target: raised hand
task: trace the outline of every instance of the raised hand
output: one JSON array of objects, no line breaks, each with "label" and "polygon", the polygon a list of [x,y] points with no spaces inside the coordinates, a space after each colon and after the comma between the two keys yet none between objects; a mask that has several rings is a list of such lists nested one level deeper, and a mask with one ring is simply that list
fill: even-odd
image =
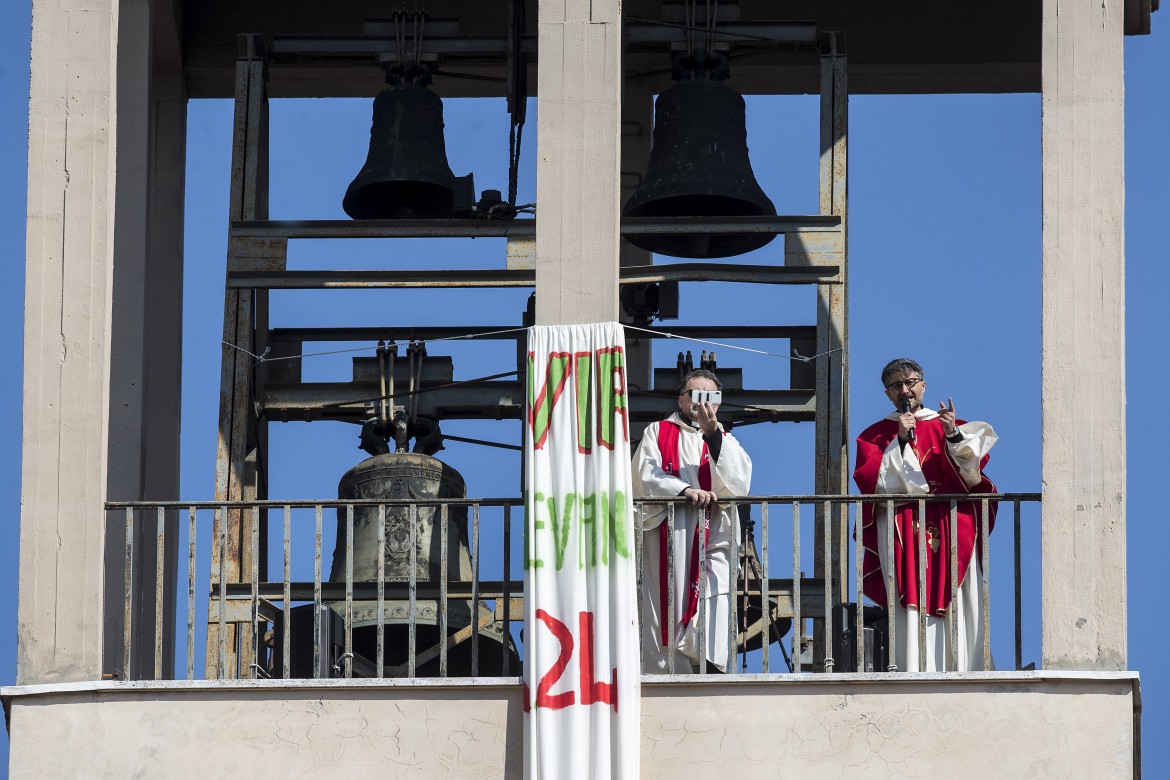
[{"label": "raised hand", "polygon": [[704,434],[710,434],[715,432],[718,428],[717,415],[718,406],[708,402],[703,402],[694,406],[697,421]]},{"label": "raised hand", "polygon": [[940,402],[939,405],[939,416],[944,428],[946,435],[952,435],[956,428],[956,415],[952,399],[948,397],[947,406]]}]

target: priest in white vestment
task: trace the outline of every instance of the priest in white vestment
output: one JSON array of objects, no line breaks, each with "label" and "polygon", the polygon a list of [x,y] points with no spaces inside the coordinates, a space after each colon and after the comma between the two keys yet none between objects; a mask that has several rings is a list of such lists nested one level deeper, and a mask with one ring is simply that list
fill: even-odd
[{"label": "priest in white vestment", "polygon": [[[729,662],[729,612],[736,574],[731,561],[733,542],[739,522],[726,499],[750,494],[751,460],[734,437],[724,431],[716,419],[718,404],[692,402],[692,390],[720,390],[721,384],[713,373],[699,369],[686,374],[677,399],[678,411],[666,419],[649,425],[634,456],[632,486],[634,498],[685,497],[688,503],[675,505],[674,544],[674,673],[696,673],[705,659],[707,671],[727,671]],[[668,570],[665,541],[668,533],[667,508],[649,506],[643,510],[643,627],[644,668],[647,673],[671,673],[668,650],[670,623],[662,620],[668,609]],[[701,647],[699,593],[705,593],[705,647]],[[700,577],[697,544],[702,544],[707,554]]]}]

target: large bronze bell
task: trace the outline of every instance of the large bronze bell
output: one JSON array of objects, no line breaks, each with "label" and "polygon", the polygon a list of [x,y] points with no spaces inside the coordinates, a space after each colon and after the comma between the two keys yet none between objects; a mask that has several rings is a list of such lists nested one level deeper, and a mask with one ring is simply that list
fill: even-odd
[{"label": "large bronze bell", "polygon": [[443,111],[441,99],[423,85],[399,84],[383,90],[375,99],[368,155],[364,166],[349,186],[343,200],[343,210],[354,219],[452,219],[459,188],[470,182],[470,177],[456,179],[447,161],[443,131]]},{"label": "large bronze bell", "polygon": [[[775,206],[759,186],[749,161],[746,134],[745,102],[737,92],[718,79],[696,79],[677,82],[662,93],[656,103],[653,143],[646,175],[625,206],[623,217],[704,217],[776,215]],[[730,257],[757,249],[773,240],[774,233],[747,234],[689,234],[628,236],[629,241],[639,247],[664,255],[694,258]]]},{"label": "large bronze bell", "polygon": [[[465,499],[465,481],[456,470],[434,458],[420,453],[397,452],[373,456],[352,467],[339,482],[339,499]],[[385,555],[384,582],[402,585],[410,580],[411,507],[388,505],[385,509]],[[415,507],[416,584],[422,585],[441,582],[441,510],[433,505]],[[378,506],[360,506],[354,508],[353,553],[353,582],[378,582]],[[388,594],[384,604],[385,641],[384,646],[385,676],[406,676],[410,599]],[[491,610],[481,603],[477,617],[479,625],[479,677],[500,675],[503,652],[509,653],[511,675],[521,674],[519,658],[511,638],[503,635],[501,623],[493,619]],[[431,650],[435,657],[417,664],[417,676],[439,676],[439,602],[433,598],[417,598],[416,603],[416,654]],[[448,507],[447,582],[472,580],[466,506]],[[355,601],[353,607],[353,652],[371,661],[376,658],[377,626],[377,601]],[[469,632],[448,647],[448,676],[472,676],[472,645]],[[338,509],[338,529],[330,582],[346,582],[346,509]],[[447,632],[449,637],[472,625],[472,601],[449,599],[447,603]],[[333,606],[344,615],[344,603]]]}]

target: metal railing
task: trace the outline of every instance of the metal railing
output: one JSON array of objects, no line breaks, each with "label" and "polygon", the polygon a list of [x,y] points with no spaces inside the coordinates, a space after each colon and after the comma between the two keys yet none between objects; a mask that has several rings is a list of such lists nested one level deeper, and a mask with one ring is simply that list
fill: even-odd
[{"label": "metal railing", "polygon": [[[207,502],[107,502],[107,517],[125,528],[125,593],[120,666],[110,675],[122,679],[196,677],[202,638],[206,677],[381,677],[516,676],[522,667],[514,636],[523,616],[523,543],[521,499],[490,499]],[[784,657],[782,672],[861,670],[897,671],[896,586],[893,571],[885,570],[886,613],[876,621],[862,608],[851,608],[848,627],[830,619],[852,595],[854,605],[863,604],[863,546],[837,532],[867,504],[887,513],[910,510],[916,530],[932,502],[949,507],[949,602],[959,597],[957,513],[973,504],[980,523],[968,577],[979,577],[982,668],[991,669],[991,506],[1011,507],[1015,667],[1022,665],[1021,507],[1041,501],[1038,492],[986,496],[834,496],[800,495],[745,496],[722,503],[740,522],[727,560],[734,561],[727,629],[728,673],[749,667],[765,674],[777,671],[772,652],[777,640]],[[376,524],[377,577],[355,581],[353,569],[356,513]],[[345,561],[343,578],[322,579],[324,510],[339,510],[335,568]],[[929,530],[911,532],[917,552],[917,593],[927,593],[926,548],[936,543]],[[667,528],[674,529],[683,499],[638,499],[635,517],[665,506]],[[177,562],[166,556],[181,541],[186,548],[186,589],[168,603],[168,580],[179,580]],[[946,610],[947,671],[958,670],[956,609]],[[864,642],[883,620],[888,660],[878,669]],[[708,647],[706,577],[699,577],[699,647]],[[917,612],[918,669],[927,669],[927,611]],[[789,577],[774,578],[772,552],[791,553]],[[636,534],[638,590],[643,593],[645,533]],[[666,553],[668,572],[685,563],[669,534]],[[405,546],[406,572],[385,570],[389,549],[401,559]],[[673,620],[666,645],[669,671],[677,671]],[[886,523],[886,560],[895,558],[895,523]],[[675,610],[674,576],[668,576],[667,615]],[[267,560],[279,556],[280,577],[269,580]],[[468,557],[450,561],[452,534]],[[434,557],[419,565],[423,533]],[[172,639],[181,659],[170,663],[166,647]],[[791,658],[778,634],[791,629]],[[818,543],[811,556],[807,529],[811,522]],[[185,628],[176,618],[173,638],[167,628],[186,606]],[[699,571],[706,571],[706,546],[699,544]],[[271,514],[280,517],[280,531],[269,534]],[[757,556],[753,539],[757,510],[760,546]],[[387,647],[387,626],[394,624],[396,641]],[[784,519],[777,534],[775,512],[782,506]],[[833,636],[852,631],[851,644]],[[365,625],[354,617],[358,608],[365,610]],[[838,657],[840,648],[849,647],[850,659]],[[311,564],[312,578],[297,579]],[[804,576],[810,563],[816,576]]]},{"label": "metal railing", "polygon": [[[741,516],[740,530],[731,540],[730,560],[740,562],[739,581],[729,605],[726,636],[729,657],[742,656],[753,632],[772,638],[775,626],[789,621],[794,633],[792,658],[785,657],[786,671],[899,671],[896,623],[901,613],[916,621],[917,656],[906,665],[921,671],[966,671],[992,668],[991,639],[991,530],[995,507],[1010,505],[1012,529],[1012,579],[1015,669],[1023,666],[1022,573],[1022,507],[1042,500],[1038,493],[923,496],[906,494],[827,496],[809,495],[741,497],[725,503],[731,516]],[[947,605],[954,605],[959,599],[959,513],[973,514],[976,522],[968,576],[978,581],[978,660],[960,659],[960,627],[957,609],[945,608],[944,661],[936,666],[928,656],[928,624],[939,618],[927,609],[906,610],[901,606],[894,567],[881,567],[886,602],[870,607],[864,605],[865,551],[851,528],[843,540],[834,529],[856,522],[859,508],[869,506],[888,517],[898,510],[911,512],[910,542],[916,550],[916,594],[927,594],[927,546],[943,545],[934,538],[942,530],[922,521],[930,504],[943,505],[947,511]],[[790,510],[791,579],[772,578],[769,544],[774,538],[770,515],[779,507]],[[686,506],[685,498],[638,500],[640,507],[666,506],[667,568],[674,573],[678,558],[673,547],[676,507]],[[802,560],[810,560],[802,546],[801,528],[809,508],[820,543],[813,564],[817,577],[803,577]],[[708,647],[708,631],[715,630],[701,610],[707,601],[707,577],[699,578],[698,647]],[[752,545],[750,531],[756,520],[744,524],[741,508],[759,509],[761,549],[755,552],[743,548]],[[818,646],[813,648],[815,661],[808,663],[802,652],[805,620],[815,621]],[[676,626],[670,625],[664,642],[668,674],[676,673]],[[894,562],[896,523],[884,522],[885,560]],[[760,617],[752,627],[736,612],[754,600],[761,605]],[[676,614],[675,576],[667,576],[665,614]],[[761,672],[773,672],[768,641],[759,648]],[[755,558],[761,571],[754,586],[744,569]],[[866,647],[866,634],[881,637],[884,653]],[[644,587],[644,550],[639,545],[639,587]],[[706,547],[699,545],[698,568],[705,571]],[[835,614],[848,616],[849,625],[842,625],[831,619]],[[846,642],[834,642],[837,630],[851,635]],[[853,654],[849,658],[834,657],[844,648]],[[866,613],[879,612],[883,627]],[[707,674],[705,663],[696,672]]]}]

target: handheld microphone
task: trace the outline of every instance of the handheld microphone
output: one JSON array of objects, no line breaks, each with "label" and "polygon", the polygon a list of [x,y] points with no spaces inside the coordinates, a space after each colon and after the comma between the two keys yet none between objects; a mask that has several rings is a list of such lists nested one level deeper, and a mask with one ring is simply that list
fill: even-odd
[{"label": "handheld microphone", "polygon": [[[911,411],[911,404],[909,399],[903,399],[902,408],[903,413],[907,413]],[[908,433],[908,440],[912,445],[916,440],[916,436],[915,429],[911,428]]]}]

